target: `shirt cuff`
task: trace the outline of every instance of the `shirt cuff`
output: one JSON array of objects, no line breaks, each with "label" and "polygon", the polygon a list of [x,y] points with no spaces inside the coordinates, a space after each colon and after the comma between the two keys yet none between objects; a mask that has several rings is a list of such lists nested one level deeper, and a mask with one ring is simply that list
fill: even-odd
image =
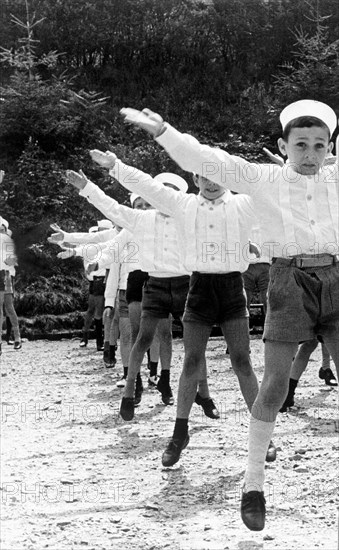
[{"label": "shirt cuff", "polygon": [[123,170],[124,166],[126,166],[120,159],[116,159],[116,161],[114,167],[109,170],[109,175],[113,178],[117,179],[119,182],[118,177],[119,171],[122,173],[121,171]]},{"label": "shirt cuff", "polygon": [[79,195],[84,197],[88,198],[92,195],[90,194],[95,191],[97,187],[94,183],[88,180],[85,186],[81,191],[80,189]]},{"label": "shirt cuff", "polygon": [[155,138],[155,141],[165,148],[168,149],[172,149],[178,146],[178,142],[182,142],[182,134],[168,123],[165,123],[165,130],[159,137]]}]

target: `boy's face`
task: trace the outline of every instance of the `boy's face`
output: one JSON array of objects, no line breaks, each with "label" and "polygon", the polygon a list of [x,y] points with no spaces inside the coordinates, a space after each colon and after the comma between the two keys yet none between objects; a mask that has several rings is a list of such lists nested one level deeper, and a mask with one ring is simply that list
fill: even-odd
[{"label": "boy's face", "polygon": [[329,142],[329,138],[328,131],[324,128],[313,126],[302,128],[292,128],[287,141],[280,138],[278,144],[280,151],[283,155],[287,155],[290,164],[297,173],[304,175],[312,175],[316,174],[323,164],[326,156],[332,150],[333,144]]},{"label": "boy's face", "polygon": [[139,209],[143,210],[152,209],[153,207],[141,197],[139,197],[134,201],[133,205],[133,209]]},{"label": "boy's face", "polygon": [[201,195],[206,199],[211,201],[217,199],[223,195],[225,191],[225,189],[219,185],[202,176],[194,176],[194,181],[195,185],[199,188]]}]

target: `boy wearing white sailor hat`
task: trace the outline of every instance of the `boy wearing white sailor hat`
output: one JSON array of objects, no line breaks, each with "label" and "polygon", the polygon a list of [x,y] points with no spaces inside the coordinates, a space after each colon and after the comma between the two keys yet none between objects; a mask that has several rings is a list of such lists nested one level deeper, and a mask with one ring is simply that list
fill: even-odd
[{"label": "boy wearing white sailor hat", "polygon": [[336,260],[339,249],[339,177],[338,161],[332,165],[325,165],[325,159],[334,149],[330,139],[337,126],[337,115],[330,106],[318,101],[307,99],[289,104],[280,114],[283,133],[278,142],[280,152],[289,159],[283,166],[251,163],[217,148],[201,144],[192,136],[181,133],[163,121],[160,115],[145,108],[137,117],[134,110],[122,109],[124,119],[149,132],[179,165],[182,169],[200,174],[222,187],[250,196],[260,223],[263,238],[271,247],[272,262],[268,295],[268,308],[264,330],[265,350],[265,368],[263,380],[251,410],[248,465],[246,470],[241,509],[242,520],[250,530],[263,530],[265,523],[265,500],[263,492],[265,457],[274,428],[276,417],[287,393],[291,364],[300,342],[317,338],[322,339],[328,348],[339,374],[339,265]]}]

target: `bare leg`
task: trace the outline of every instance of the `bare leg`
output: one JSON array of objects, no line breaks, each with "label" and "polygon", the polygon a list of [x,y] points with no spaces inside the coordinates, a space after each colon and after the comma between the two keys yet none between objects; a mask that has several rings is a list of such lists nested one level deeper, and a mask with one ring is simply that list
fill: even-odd
[{"label": "bare leg", "polygon": [[321,369],[325,370],[330,368],[330,354],[325,344],[322,343],[321,345],[322,355],[322,362]]},{"label": "bare leg", "polygon": [[128,367],[128,376],[124,394],[124,398],[134,398],[135,380],[139,371],[145,353],[152,343],[159,320],[158,318],[145,317],[141,319],[139,331],[135,342],[131,350]]},{"label": "bare leg", "polygon": [[[14,334],[14,339],[16,342],[20,341],[20,334],[18,318],[15,309],[14,310],[13,294],[5,293],[4,296],[4,303],[6,310],[7,315],[10,319],[12,326],[12,327]],[[0,304],[1,310],[3,309],[1,305]]]},{"label": "bare leg", "polygon": [[94,317],[95,309],[95,301],[94,296],[90,293],[88,300],[88,307],[86,313],[85,313],[83,330],[84,332],[88,332],[92,323]]},{"label": "bare leg", "polygon": [[190,411],[194,401],[197,391],[198,382],[201,377],[201,373],[206,368],[205,357],[205,352],[207,344],[211,331],[211,327],[195,322],[184,322],[184,341],[185,355],[183,368],[179,382],[177,408],[177,418],[181,418],[188,419]]},{"label": "bare leg", "polygon": [[167,319],[160,319],[158,325],[157,324],[156,336],[158,336],[160,347],[160,352],[161,370],[170,370],[172,357],[172,319],[170,315]]},{"label": "bare leg", "polygon": [[316,348],[319,340],[315,339],[302,343],[293,361],[290,376],[294,380],[299,380],[302,374],[306,368],[310,357],[312,353]]},{"label": "bare leg", "polygon": [[137,338],[139,330],[140,325],[141,313],[141,302],[136,302],[136,301],[128,304],[128,311],[131,327],[131,338],[132,346],[133,346]]},{"label": "bare leg", "polygon": [[119,317],[120,343],[120,352],[122,363],[124,368],[128,369],[128,364],[131,347],[131,328],[130,321],[128,317]]},{"label": "bare leg", "polygon": [[220,326],[228,345],[232,366],[235,373],[238,378],[239,384],[246,403],[250,411],[258,393],[258,384],[257,379],[252,367],[249,351],[249,339],[248,318],[240,318],[226,321]]},{"label": "bare leg", "polygon": [[325,340],[325,345],[331,356],[335,365],[337,373],[337,377],[339,380],[339,342]]}]

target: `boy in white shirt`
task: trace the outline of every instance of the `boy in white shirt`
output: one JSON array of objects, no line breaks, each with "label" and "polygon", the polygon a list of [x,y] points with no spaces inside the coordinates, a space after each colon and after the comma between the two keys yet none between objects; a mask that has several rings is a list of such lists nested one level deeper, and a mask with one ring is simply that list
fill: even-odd
[{"label": "boy in white shirt", "polygon": [[[87,179],[83,173],[67,171],[68,181],[80,190],[80,195],[84,196],[109,218],[132,233],[131,244],[134,243],[135,252],[140,254],[141,269],[149,274],[149,278],[144,287],[142,303],[142,314],[139,333],[130,355],[126,388],[119,412],[123,419],[128,421],[133,419],[136,402],[134,395],[134,384],[145,352],[150,346],[157,328],[166,327],[165,321],[171,314],[181,316],[183,312],[189,284],[189,271],[184,268],[180,251],[179,237],[173,219],[155,210],[146,211],[132,210],[109,197],[94,184]],[[206,415],[217,419],[219,415],[209,395],[206,377],[206,364],[202,368],[199,382],[200,398],[199,403],[203,408]],[[162,361],[161,375],[157,386],[162,395],[163,402],[168,406],[174,403],[170,382],[170,367],[171,357],[169,356],[165,366]],[[188,185],[182,178],[174,174],[164,173],[154,178],[161,188],[172,187],[171,192],[185,194]],[[109,263],[118,251],[116,246],[112,246],[111,257],[108,258]],[[98,150],[96,157],[98,161],[107,157]],[[135,172],[135,168],[127,167],[130,174]],[[134,261],[135,254],[130,254],[130,262]],[[118,244],[120,238],[116,238],[114,245]],[[105,263],[99,260],[99,267]]]},{"label": "boy in white shirt", "polygon": [[[112,165],[111,175],[119,180],[130,191],[139,193],[157,209],[175,220],[180,235],[182,262],[187,271],[193,271],[183,319],[184,329],[185,359],[179,385],[177,415],[173,436],[161,459],[164,466],[171,466],[179,460],[181,452],[188,444],[188,417],[196,395],[200,372],[205,368],[205,349],[213,325],[219,322],[228,345],[233,368],[238,378],[241,390],[250,411],[258,391],[257,380],[252,368],[249,353],[248,313],[241,274],[248,266],[248,238],[255,218],[251,199],[244,195],[234,195],[229,191],[201,176],[195,176],[195,182],[200,191],[199,195],[182,193],[164,186],[148,175],[119,161],[112,152],[102,153],[102,164]],[[267,445],[267,461],[275,460],[276,452],[272,441],[269,450]]]},{"label": "boy in white shirt", "polygon": [[[263,492],[265,454],[274,428],[276,416],[286,396],[291,365],[299,343],[317,337],[324,340],[339,373],[339,264],[337,260],[339,237],[339,192],[338,163],[328,166],[323,165],[333,147],[330,138],[337,126],[337,115],[327,104],[311,100],[301,100],[287,106],[280,115],[283,132],[278,142],[280,152],[289,159],[284,166],[251,163],[215,148],[202,145],[193,137],[179,132],[163,122],[160,116],[145,109],[142,118],[132,117],[135,124],[151,133],[183,169],[203,173],[216,183],[240,193],[247,193],[252,197],[257,215],[260,219],[263,237],[271,246],[272,265],[268,293],[268,308],[264,330],[265,348],[265,372],[257,398],[252,408],[249,435],[249,455],[242,498],[241,513],[245,525],[252,530],[263,530],[265,523],[265,500]],[[129,110],[121,112],[128,118]]]}]

